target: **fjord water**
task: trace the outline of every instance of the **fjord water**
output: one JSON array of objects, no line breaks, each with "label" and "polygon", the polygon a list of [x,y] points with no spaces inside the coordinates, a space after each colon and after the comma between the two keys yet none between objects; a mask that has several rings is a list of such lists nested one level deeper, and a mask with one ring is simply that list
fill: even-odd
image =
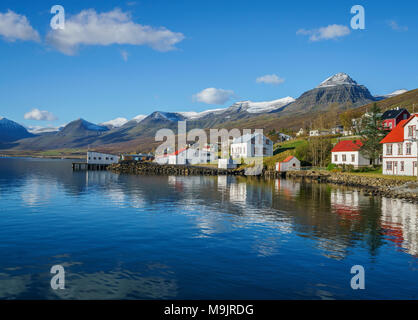
[{"label": "fjord water", "polygon": [[[108,172],[72,172],[70,160],[18,159],[0,158],[0,299],[388,299],[418,299],[418,205],[398,200],[365,196],[358,190],[328,185],[275,179],[271,180],[224,177],[143,176],[119,175]],[[53,290],[50,285],[52,265],[63,265],[66,273],[65,290]],[[352,290],[350,268],[361,264],[365,270],[365,290]]]}]

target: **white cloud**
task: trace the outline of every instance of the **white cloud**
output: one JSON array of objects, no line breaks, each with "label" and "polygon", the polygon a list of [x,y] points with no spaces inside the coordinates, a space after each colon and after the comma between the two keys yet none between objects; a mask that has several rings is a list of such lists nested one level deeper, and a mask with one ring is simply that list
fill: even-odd
[{"label": "white cloud", "polygon": [[228,90],[212,88],[207,88],[193,96],[194,100],[208,104],[217,104],[221,105],[227,102],[230,98],[234,96],[234,92],[232,90]]},{"label": "white cloud", "polygon": [[34,41],[39,42],[40,38],[39,33],[33,29],[28,20],[25,16],[17,14],[9,9],[7,13],[0,13],[0,35],[4,37],[5,40],[13,42],[17,40],[30,41]]},{"label": "white cloud", "polygon": [[79,14],[67,18],[64,29],[51,30],[47,35],[47,41],[58,50],[63,53],[69,55],[74,55],[78,50],[80,45],[101,45],[103,46],[115,44],[147,45],[156,50],[161,51],[167,51],[175,49],[174,45],[181,41],[186,37],[181,33],[173,32],[163,27],[157,28],[149,26],[138,24],[132,21],[130,14],[117,9],[108,12],[98,13],[93,9],[82,10]]},{"label": "white cloud", "polygon": [[57,117],[48,111],[42,111],[36,108],[32,110],[24,115],[24,119],[28,120],[47,121],[52,121],[57,120]]},{"label": "white cloud", "polygon": [[329,25],[325,27],[321,27],[317,29],[305,30],[307,29],[301,29],[297,31],[297,34],[306,35],[310,35],[310,41],[316,42],[315,41],[334,39],[340,37],[346,36],[346,35],[350,34],[350,30],[347,26],[334,24],[333,25]]},{"label": "white cloud", "polygon": [[274,84],[280,84],[284,82],[285,81],[284,79],[279,77],[275,74],[270,74],[272,75],[266,75],[258,77],[256,80],[257,83]]},{"label": "white cloud", "polygon": [[390,20],[389,22],[388,20],[388,24],[393,30],[398,31],[408,31],[408,27],[406,26],[400,26],[396,21],[392,20]]},{"label": "white cloud", "polygon": [[123,60],[126,62],[128,61],[129,53],[127,51],[123,50],[121,50],[121,53],[120,51]]}]

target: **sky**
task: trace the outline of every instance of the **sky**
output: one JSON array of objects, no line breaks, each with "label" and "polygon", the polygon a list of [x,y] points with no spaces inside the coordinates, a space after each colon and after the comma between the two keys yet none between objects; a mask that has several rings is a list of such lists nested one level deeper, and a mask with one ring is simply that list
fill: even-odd
[{"label": "sky", "polygon": [[[122,1],[76,0],[45,1],[1,0],[0,5],[0,115],[27,126],[57,127],[79,118],[98,123],[121,117],[129,119],[141,114],[147,115],[156,110],[169,112],[196,111],[227,107],[238,100],[267,101],[289,96],[296,98],[335,73],[345,72],[360,84],[367,86],[373,95],[386,94],[398,89],[414,89],[418,87],[418,23],[417,19],[418,1],[315,1],[177,0],[152,0]],[[52,29],[51,24],[51,7],[58,4],[65,9],[65,29]],[[353,5],[362,5],[365,11],[365,29],[352,29],[350,21],[355,15],[350,12]]]}]

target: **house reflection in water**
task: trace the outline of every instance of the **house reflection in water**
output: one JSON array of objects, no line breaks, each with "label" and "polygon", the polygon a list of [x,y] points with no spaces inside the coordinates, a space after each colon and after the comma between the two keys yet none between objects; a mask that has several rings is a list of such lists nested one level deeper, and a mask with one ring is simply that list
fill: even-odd
[{"label": "house reflection in water", "polygon": [[360,200],[361,195],[359,191],[352,191],[354,190],[346,191],[338,189],[331,191],[330,199],[331,205],[332,210],[336,213],[343,219],[349,220],[353,221],[361,219]]},{"label": "house reflection in water", "polygon": [[276,192],[281,192],[284,196],[285,198],[289,200],[293,198],[297,195],[300,190],[301,186],[300,182],[298,182],[293,180],[279,179],[275,179],[274,183],[274,187]]},{"label": "house reflection in water", "polygon": [[408,253],[414,256],[418,256],[418,209],[416,204],[410,203],[397,199],[382,198],[382,206],[381,225],[388,240],[393,242],[398,246]]}]

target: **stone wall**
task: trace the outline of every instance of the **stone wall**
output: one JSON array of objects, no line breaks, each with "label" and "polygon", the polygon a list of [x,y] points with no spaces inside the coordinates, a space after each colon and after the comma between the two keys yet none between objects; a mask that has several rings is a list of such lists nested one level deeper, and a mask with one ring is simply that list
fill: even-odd
[{"label": "stone wall", "polygon": [[245,171],[237,169],[219,169],[215,167],[192,166],[182,165],[162,165],[152,162],[123,161],[120,162],[120,163],[108,166],[108,170],[115,171],[113,172],[121,173],[157,175],[243,175]]}]

